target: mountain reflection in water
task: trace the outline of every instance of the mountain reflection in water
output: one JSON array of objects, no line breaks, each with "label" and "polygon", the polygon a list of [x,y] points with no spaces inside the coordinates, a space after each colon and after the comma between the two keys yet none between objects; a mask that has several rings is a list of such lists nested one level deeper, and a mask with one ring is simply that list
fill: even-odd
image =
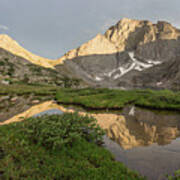
[{"label": "mountain reflection in water", "polygon": [[[94,113],[78,112],[82,115],[87,115],[87,114],[96,118],[98,123],[102,128],[106,130],[107,136],[116,142],[124,149],[130,149],[134,147],[143,146],[148,146],[155,143],[159,145],[164,145],[169,144],[173,140],[180,136],[180,114],[169,114],[165,113],[165,114],[156,113],[152,111],[142,109],[133,107],[125,107],[123,110],[122,115],[111,113]],[[73,112],[77,111],[73,109],[69,109],[57,104],[53,101],[48,101],[38,105],[34,105],[26,111],[15,116],[6,121],[0,123],[0,125],[9,123],[14,122],[21,121],[22,119],[38,115],[59,113],[60,115],[64,112]]]},{"label": "mountain reflection in water", "polygon": [[180,114],[166,114],[168,113],[162,114],[151,111],[138,108],[135,108],[133,114],[131,114],[132,110],[130,107],[126,107],[123,111],[124,119],[118,120],[108,128],[107,134],[110,138],[116,141],[122,148],[126,149],[130,149],[134,147],[141,146],[147,146],[156,143],[159,145],[165,145],[171,143],[171,141],[175,139],[180,136]]},{"label": "mountain reflection in water", "polygon": [[[80,115],[88,115],[92,116],[97,119],[98,124],[104,129],[106,130],[107,134],[104,138],[104,146],[114,155],[116,160],[124,163],[128,167],[139,172],[143,175],[147,176],[148,179],[153,180],[162,180],[166,179],[164,174],[173,174],[174,171],[180,169],[180,139],[176,138],[180,136],[180,114],[176,113],[170,113],[170,114],[166,112],[162,113],[155,112],[134,107],[125,107],[121,113],[122,115],[115,113],[93,113],[78,111]],[[25,118],[37,116],[40,116],[44,114],[61,114],[65,112],[74,112],[77,110],[70,108],[66,108],[62,106],[57,104],[53,101],[48,101],[38,105],[34,105],[26,111],[22,113],[18,114],[10,119],[0,123],[0,125],[21,121]]]}]

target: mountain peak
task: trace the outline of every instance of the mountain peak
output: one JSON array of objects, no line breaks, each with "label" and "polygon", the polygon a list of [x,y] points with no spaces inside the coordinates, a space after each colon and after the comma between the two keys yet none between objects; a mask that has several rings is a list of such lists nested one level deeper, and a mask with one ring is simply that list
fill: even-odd
[{"label": "mountain peak", "polygon": [[63,61],[68,59],[72,59],[78,56],[82,56],[97,55],[116,53],[117,51],[116,47],[103,35],[101,34],[97,34],[94,38],[85,43],[76,49],[71,50],[64,55],[64,56],[60,58],[60,61]]},{"label": "mountain peak", "polygon": [[90,40],[79,47],[68,52],[60,58],[56,60],[52,60],[35,55],[21,47],[19,44],[7,35],[0,35],[0,47],[16,55],[24,58],[35,64],[45,67],[49,68],[53,68],[58,64],[62,64],[66,60],[75,58],[81,56],[85,56],[101,54],[113,54],[119,52],[125,51],[126,50],[130,51],[134,50],[139,46],[159,40],[167,40],[178,39],[180,36],[180,31],[174,27],[169,23],[164,21],[158,21],[156,25],[151,22],[146,20],[138,20],[126,18],[122,18],[116,25],[112,26],[106,31],[104,35],[98,34],[91,40]]},{"label": "mountain peak", "polygon": [[0,34],[0,40],[3,41],[9,40],[9,41],[13,39],[8,36],[9,35],[4,34]]},{"label": "mountain peak", "polygon": [[[63,76],[67,76],[80,79],[91,85],[101,87],[112,87],[119,88],[117,87],[127,88],[140,87],[167,88],[180,89],[180,76],[179,71],[180,67],[179,63],[180,51],[180,31],[169,23],[164,21],[159,21],[155,24],[146,20],[138,20],[123,18],[118,23],[111,27],[103,34],[98,34],[92,39],[75,49],[68,52],[61,58],[53,61],[48,59],[37,56],[24,49],[15,41],[6,35],[0,35],[0,48],[4,49],[33,63],[48,68],[56,68],[56,72],[58,72]],[[11,60],[15,64],[19,64],[20,58],[16,58]],[[4,62],[4,58],[1,55],[1,58]],[[61,64],[63,65],[56,66],[56,65]],[[1,69],[4,71],[3,66]]]},{"label": "mountain peak", "polygon": [[164,40],[169,39],[178,39],[179,36],[180,38],[180,31],[174,27],[169,23],[168,22],[160,21],[156,24],[153,24],[152,22],[145,20],[138,20],[126,18],[122,18],[118,23],[113,26],[112,26],[106,31],[104,35],[100,34],[98,34],[91,40],[85,43],[76,49],[71,50],[64,55],[64,56],[59,59],[61,62],[68,59],[72,59],[77,57],[80,56],[86,56],[100,54],[111,54],[124,51],[125,50],[132,50],[136,49],[137,46],[152,42],[153,42],[160,39]]},{"label": "mountain peak", "polygon": [[152,42],[162,39],[160,40],[178,39],[179,36],[180,38],[180,30],[179,30],[174,27],[169,23],[164,21],[158,21],[156,25],[151,22],[146,20],[140,21],[142,20],[136,20],[125,18],[121,20],[115,25],[109,28],[105,33],[105,37],[115,45],[118,50],[119,51],[130,50],[134,49],[139,45],[141,45]]},{"label": "mountain peak", "polygon": [[5,34],[0,34],[0,48],[4,49],[15,55],[19,56],[29,61],[34,64],[42,66],[48,68],[54,68],[52,64],[53,64],[53,60],[52,60],[38,56],[28,51],[22,47],[14,40],[12,38]]},{"label": "mountain peak", "polygon": [[125,23],[123,24],[128,23],[136,23],[145,22],[149,22],[151,21],[144,20],[132,19],[124,17],[125,18],[123,18],[117,23]]}]

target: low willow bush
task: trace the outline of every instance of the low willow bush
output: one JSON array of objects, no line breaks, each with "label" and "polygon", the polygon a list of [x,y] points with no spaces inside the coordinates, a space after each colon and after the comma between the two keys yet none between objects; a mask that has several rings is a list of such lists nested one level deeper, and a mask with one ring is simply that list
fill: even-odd
[{"label": "low willow bush", "polygon": [[102,136],[104,135],[104,131],[97,125],[96,121],[97,120],[92,117],[86,116],[80,116],[76,113],[66,113],[62,115],[43,116],[34,118],[30,118],[25,121],[21,123],[22,129],[21,127],[20,133],[27,139],[31,142],[37,144],[41,145],[49,149],[56,149],[60,148],[65,145],[72,145],[73,142],[81,138],[83,138],[87,140],[87,141],[96,142],[101,142],[102,140]]},{"label": "low willow bush", "polygon": [[174,174],[174,176],[170,176],[169,175],[168,180],[180,180],[180,170],[176,171]]}]

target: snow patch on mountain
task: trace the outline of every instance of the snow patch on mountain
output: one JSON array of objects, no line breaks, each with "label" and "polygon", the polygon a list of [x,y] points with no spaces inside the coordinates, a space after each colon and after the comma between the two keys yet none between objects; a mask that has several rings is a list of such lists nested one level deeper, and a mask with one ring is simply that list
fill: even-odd
[{"label": "snow patch on mountain", "polygon": [[148,68],[152,67],[153,65],[154,64],[149,64],[143,63],[137,60],[134,56],[134,52],[129,52],[129,54],[128,52],[129,56],[133,62],[135,62],[137,66],[139,66],[145,69]]},{"label": "snow patch on mountain", "polygon": [[103,78],[96,76],[95,79],[97,81],[102,81],[103,79]]},{"label": "snow patch on mountain", "polygon": [[104,73],[101,75],[97,77],[96,75],[95,80],[96,81],[100,81],[104,80],[104,76],[105,77],[113,78],[115,80],[122,77],[124,75],[133,70],[142,71],[149,68],[153,67],[153,66],[161,64],[163,62],[159,61],[147,60],[144,62],[142,62],[135,58],[135,56],[134,52],[128,52],[128,54],[132,62],[128,67],[126,63],[126,67],[121,66],[110,71],[111,72]]}]

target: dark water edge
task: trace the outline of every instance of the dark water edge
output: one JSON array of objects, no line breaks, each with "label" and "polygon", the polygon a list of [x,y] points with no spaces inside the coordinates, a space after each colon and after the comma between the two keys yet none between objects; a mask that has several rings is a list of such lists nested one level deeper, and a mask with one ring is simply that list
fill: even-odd
[{"label": "dark water edge", "polygon": [[88,112],[111,112],[113,113],[118,112],[122,112],[125,107],[130,106],[136,106],[136,107],[141,109],[148,110],[155,112],[160,112],[175,113],[180,114],[180,109],[170,108],[158,108],[151,106],[139,105],[135,105],[132,103],[127,103],[125,106],[121,107],[112,107],[108,108],[102,107],[97,107],[87,106],[80,103],[78,103],[72,102],[74,103],[68,102],[62,102],[58,100],[59,101],[56,101],[57,104],[62,105],[66,107],[70,107],[69,106],[76,108],[74,109],[78,109]]}]

